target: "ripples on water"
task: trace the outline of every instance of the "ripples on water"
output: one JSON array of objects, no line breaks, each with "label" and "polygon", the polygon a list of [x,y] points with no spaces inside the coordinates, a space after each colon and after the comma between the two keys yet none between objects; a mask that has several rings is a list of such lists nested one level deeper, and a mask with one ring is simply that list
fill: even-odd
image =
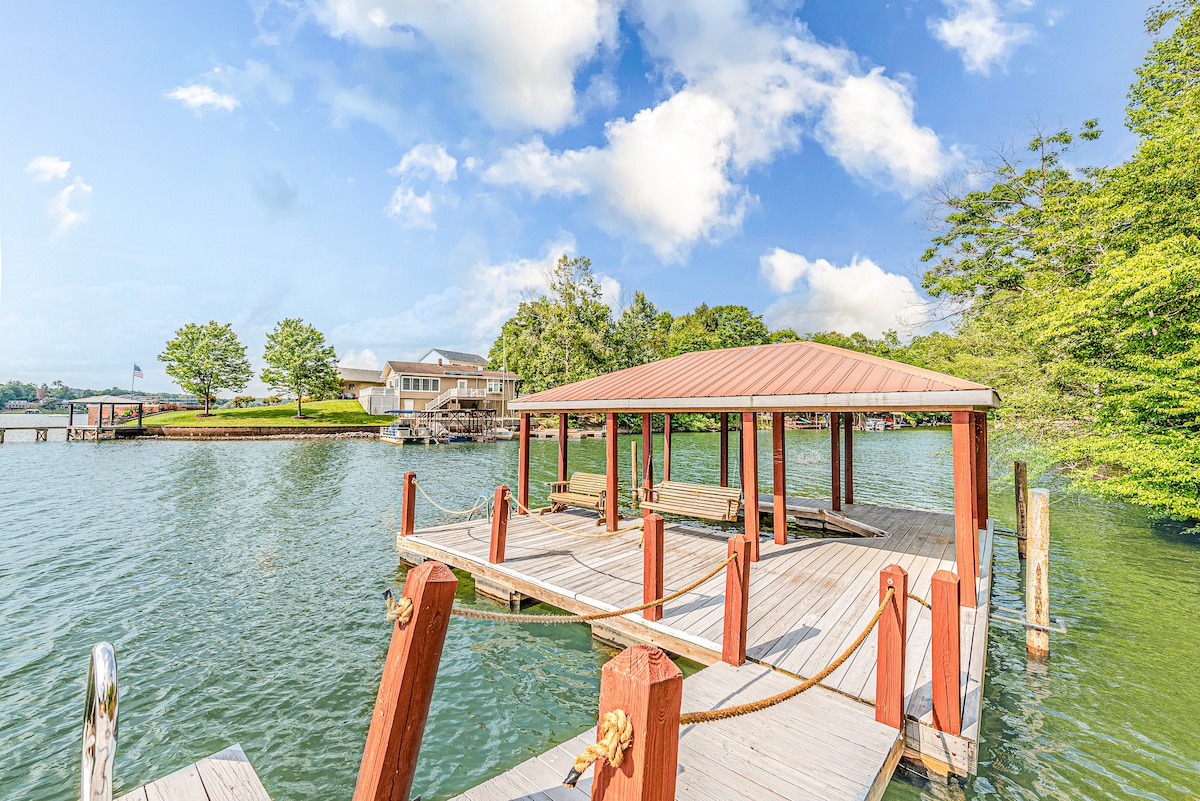
[{"label": "ripples on water", "polygon": [[[69,799],[77,795],[79,733],[89,646],[104,638],[117,645],[122,696],[116,791],[123,792],[240,741],[275,799],[349,798],[390,633],[382,614],[381,590],[403,584],[393,545],[402,472],[416,468],[426,489],[443,503],[464,506],[496,484],[514,481],[515,444],[398,448],[374,441],[5,443],[0,455],[0,799]],[[1026,665],[1022,632],[998,625],[992,628],[980,774],[965,790],[893,781],[887,798],[1192,798],[1200,787],[1200,686],[1194,678],[1200,655],[1200,546],[1176,526],[1152,525],[1137,511],[1056,495],[1053,506],[1052,611],[1069,619],[1071,634],[1054,636],[1047,670]],[[444,799],[594,724],[599,669],[612,652],[593,644],[586,626],[531,627],[455,619],[450,629],[414,790],[427,799]],[[856,497],[934,509],[949,506],[948,436],[943,430],[864,433],[855,439]],[[827,481],[821,432],[789,433],[789,477],[795,492],[820,495]],[[679,480],[715,481],[713,435],[676,435],[673,472]],[[1019,606],[1022,578],[1011,541],[999,540],[996,567],[997,602]],[[534,499],[554,473],[555,442],[533,442]],[[572,468],[596,470],[603,464],[603,442],[571,443]],[[997,518],[1011,518],[1011,497],[1001,488],[992,493]],[[418,526],[444,521],[418,500]],[[459,602],[475,603],[469,578],[461,577]],[[622,478],[629,476],[628,444],[622,441]]]}]

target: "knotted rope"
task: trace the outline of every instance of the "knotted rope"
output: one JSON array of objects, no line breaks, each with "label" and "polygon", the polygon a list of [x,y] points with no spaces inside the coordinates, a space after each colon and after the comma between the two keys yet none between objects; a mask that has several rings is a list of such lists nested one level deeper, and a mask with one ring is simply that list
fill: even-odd
[{"label": "knotted rope", "polygon": [[446,508],[438,503],[426,492],[418,481],[414,478],[413,483],[429,503],[444,513],[457,516],[466,515],[472,515],[480,509],[484,507],[488,504],[489,500],[486,496],[472,508],[464,510],[454,510]]},{"label": "knotted rope", "polygon": [[620,709],[615,709],[605,714],[600,726],[600,738],[597,742],[587,747],[576,759],[562,785],[573,789],[584,772],[600,758],[606,759],[613,768],[621,766],[625,752],[633,741],[633,725],[626,712]]},{"label": "knotted rope", "polygon": [[591,533],[571,530],[554,524],[525,506],[510,493],[507,497],[517,509],[532,517],[539,522],[548,527],[559,532],[572,536],[586,538],[607,538],[631,531],[643,529],[643,520],[632,526],[610,532],[603,532]]},{"label": "knotted rope", "polygon": [[457,607],[453,607],[451,611],[453,616],[492,621],[551,624],[585,622],[621,616],[663,604],[673,600],[695,589],[716,575],[738,556],[734,553],[704,576],[685,587],[661,598],[635,606],[612,611],[569,615],[538,615],[501,613]]},{"label": "knotted rope", "polygon": [[883,600],[868,624],[851,645],[823,670],[795,687],[769,697],[744,704],[713,710],[686,713],[680,716],[680,726],[728,719],[764,710],[796,696],[818,684],[836,670],[857,650],[877,624],[883,613],[895,594],[894,588],[888,588]]},{"label": "knotted rope", "polygon": [[402,597],[397,601],[390,589],[384,591],[385,600],[387,608],[386,618],[389,623],[399,622],[402,628],[410,622],[413,611],[413,603],[411,599],[407,597]]}]

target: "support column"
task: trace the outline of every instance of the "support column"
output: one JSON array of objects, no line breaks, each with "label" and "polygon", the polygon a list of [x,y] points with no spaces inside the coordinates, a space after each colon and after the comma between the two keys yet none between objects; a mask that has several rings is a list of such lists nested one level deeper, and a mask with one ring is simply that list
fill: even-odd
[{"label": "support column", "polygon": [[[642,451],[641,478],[640,482],[642,489],[641,497],[643,501],[650,501],[653,482],[652,418],[651,414],[642,414]],[[646,510],[642,516],[644,517],[650,513]]]},{"label": "support column", "polygon": [[986,529],[989,514],[988,494],[987,439],[987,412],[977,411],[973,413],[975,428],[976,502],[976,529]]},{"label": "support column", "polygon": [[746,535],[735,535],[728,540],[727,556],[737,555],[737,559],[727,564],[722,644],[722,661],[737,667],[746,661],[746,637],[748,625],[748,608],[751,544]]},{"label": "support column", "polygon": [[719,414],[720,422],[720,460],[719,483],[721,487],[728,487],[729,445],[728,441],[729,429],[729,416],[727,412],[723,412]]},{"label": "support column", "polygon": [[[645,517],[643,549],[643,604],[664,597],[665,592],[664,585],[664,520],[660,514],[650,513]],[[651,621],[661,620],[663,613],[663,604],[644,609],[642,613],[644,618]]]},{"label": "support column", "polygon": [[905,712],[903,704],[906,669],[906,653],[908,573],[899,566],[894,564],[886,567],[880,572],[880,588],[879,599],[881,604],[889,588],[895,591],[877,625],[877,658],[875,714],[876,721],[895,728],[903,729],[905,724]]},{"label": "support column", "polygon": [[618,467],[618,434],[617,415],[614,411],[606,414],[606,483],[605,514],[606,530],[615,532],[618,528],[620,499],[619,494]]},{"label": "support column", "polygon": [[672,416],[670,413],[664,413],[664,438],[663,461],[662,475],[664,481],[670,481],[671,461]]},{"label": "support column", "polygon": [[567,419],[568,415],[560,412],[558,432],[559,436],[558,449],[558,462],[557,481],[564,482],[568,480],[568,473],[567,469],[568,463],[567,456],[568,445],[567,428]]},{"label": "support column", "polygon": [[840,427],[841,417],[840,413],[829,413],[831,453],[831,487],[832,509],[836,511],[841,511],[841,487],[840,444]]},{"label": "support column", "polygon": [[960,602],[963,607],[976,608],[976,581],[978,574],[978,536],[975,517],[975,485],[976,471],[974,461],[975,452],[972,413],[968,411],[953,411],[952,416],[953,470],[954,482],[955,553],[960,585]]},{"label": "support column", "polygon": [[846,505],[854,504],[853,493],[853,439],[854,417],[853,412],[843,413],[844,429],[844,479],[843,483],[844,501]]},{"label": "support column", "polygon": [[741,461],[743,476],[742,490],[745,513],[745,532],[750,541],[750,561],[755,562],[759,560],[759,540],[760,526],[757,457],[757,435],[756,414],[752,412],[743,412],[741,417],[742,437]]},{"label": "support column", "polygon": [[773,507],[774,527],[774,540],[777,545],[784,545],[787,541],[786,474],[785,443],[785,421],[783,412],[773,412],[772,416]]},{"label": "support column", "polygon": [[529,479],[530,459],[529,455],[530,443],[530,413],[521,413],[520,420],[518,478],[518,490],[517,499],[519,503],[518,514],[525,514],[529,506]]}]

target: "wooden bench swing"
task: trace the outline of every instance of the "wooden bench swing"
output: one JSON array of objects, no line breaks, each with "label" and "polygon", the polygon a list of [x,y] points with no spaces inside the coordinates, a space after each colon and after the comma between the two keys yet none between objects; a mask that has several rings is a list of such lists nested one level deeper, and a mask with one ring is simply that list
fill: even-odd
[{"label": "wooden bench swing", "polygon": [[606,476],[598,474],[576,472],[571,474],[569,481],[564,482],[558,481],[549,483],[550,490],[549,497],[551,512],[559,512],[569,507],[587,508],[596,511],[603,523],[606,506]]},{"label": "wooden bench swing", "polygon": [[737,522],[739,515],[742,493],[740,488],[695,484],[671,481],[663,481],[650,489],[650,499],[641,503],[641,509],[685,517],[700,518],[728,522]]}]

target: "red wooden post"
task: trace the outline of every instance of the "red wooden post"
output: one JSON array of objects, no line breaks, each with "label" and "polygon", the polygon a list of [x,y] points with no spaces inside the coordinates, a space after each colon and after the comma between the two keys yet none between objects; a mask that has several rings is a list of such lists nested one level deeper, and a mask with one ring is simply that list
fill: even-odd
[{"label": "red wooden post", "polygon": [[941,731],[956,735],[961,734],[960,634],[959,578],[949,571],[939,570],[933,574],[930,604],[932,609],[932,692],[934,727]]},{"label": "red wooden post", "polygon": [[618,434],[617,415],[614,411],[606,414],[606,481],[605,518],[607,531],[616,531],[618,527],[620,498],[619,493],[618,460]]},{"label": "red wooden post", "polygon": [[772,415],[773,506],[774,528],[774,540],[776,544],[783,545],[787,542],[786,477],[784,413],[775,411]]},{"label": "red wooden post", "polygon": [[880,572],[880,603],[889,588],[895,589],[894,595],[877,624],[878,648],[876,695],[876,721],[900,729],[904,724],[905,656],[905,639],[907,630],[908,576],[905,570],[896,565],[889,565]]},{"label": "red wooden post", "polygon": [[664,413],[664,436],[663,459],[663,466],[662,473],[664,481],[670,481],[671,457],[672,421],[672,414]]},{"label": "red wooden post", "polygon": [[729,433],[729,416],[727,412],[723,412],[719,414],[720,422],[720,458],[719,481],[720,486],[724,487],[728,487],[729,447],[728,437]]},{"label": "red wooden post", "polygon": [[415,490],[416,472],[409,471],[404,474],[404,480],[402,494],[401,527],[400,534],[406,536],[413,534],[415,529]]},{"label": "red wooden post", "polygon": [[[644,541],[643,604],[664,596],[664,521],[661,515],[652,512],[646,517],[644,525]],[[653,621],[661,620],[663,613],[662,604],[643,610],[643,618]]]},{"label": "red wooden post", "polygon": [[989,514],[988,491],[987,454],[987,412],[973,412],[975,423],[975,455],[976,501],[975,505],[976,513],[976,529],[986,529]]},{"label": "red wooden post", "polygon": [[489,555],[489,563],[498,564],[504,562],[508,518],[509,514],[509,487],[501,485],[496,488],[494,497],[491,536]]},{"label": "red wooden post", "polygon": [[520,417],[520,429],[518,475],[518,486],[517,499],[519,503],[518,514],[525,514],[529,506],[530,439],[530,413],[522,413]]},{"label": "red wooden post", "polygon": [[568,480],[567,461],[568,438],[567,431],[567,413],[560,413],[558,431],[559,435],[558,448],[558,464],[557,481],[564,482]]},{"label": "red wooden post", "polygon": [[641,471],[642,501],[650,501],[650,492],[653,486],[653,461],[652,438],[652,415],[647,413],[642,415],[642,460]]},{"label": "red wooden post", "polygon": [[841,417],[840,413],[829,413],[831,452],[831,487],[832,507],[833,511],[841,511],[840,450],[840,429]]},{"label": "red wooden post", "polygon": [[675,801],[679,730],[683,678],[680,670],[661,649],[645,645],[634,645],[608,662],[602,670],[599,711],[600,722],[608,712],[618,709],[625,711],[633,728],[633,737],[619,768],[614,768],[604,759],[595,762],[591,799],[595,801]]},{"label": "red wooden post", "polygon": [[728,542],[727,555],[737,554],[737,558],[726,567],[725,603],[722,648],[722,661],[735,666],[743,664],[746,658],[746,641],[748,622],[749,583],[751,552],[751,543],[746,534],[732,536]]},{"label": "red wooden post", "polygon": [[952,434],[955,520],[955,546],[957,569],[960,580],[960,605],[973,609],[976,605],[976,581],[978,574],[977,530],[975,526],[975,468],[974,461],[973,424],[970,411],[953,411],[952,416]]},{"label": "red wooden post", "polygon": [[755,412],[742,412],[742,453],[741,458],[743,478],[743,500],[745,512],[745,532],[751,543],[751,561],[759,561],[759,551],[760,516],[759,511],[757,426]]},{"label": "red wooden post", "polygon": [[846,505],[854,504],[853,495],[853,439],[854,417],[852,411],[843,414],[844,424],[844,478],[843,485],[844,501]]},{"label": "red wooden post", "polygon": [[394,627],[353,796],[353,801],[408,801],[458,581],[451,570],[443,564],[431,561],[409,570],[402,595],[412,601],[412,616],[407,624],[397,621]]}]

